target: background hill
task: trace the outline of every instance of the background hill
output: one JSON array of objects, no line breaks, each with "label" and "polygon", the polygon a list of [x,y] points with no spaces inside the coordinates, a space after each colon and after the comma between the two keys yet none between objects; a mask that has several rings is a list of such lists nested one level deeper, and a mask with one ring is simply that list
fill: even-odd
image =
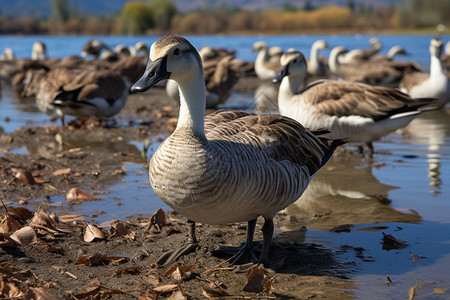
[{"label": "background hill", "polygon": [[[224,4],[230,7],[238,7],[248,10],[261,10],[271,7],[281,7],[285,4],[288,3],[295,7],[300,8],[304,6],[306,0],[301,1],[289,0],[195,0],[175,0],[178,11],[183,12],[199,9],[207,7],[213,8],[220,4]],[[5,16],[20,17],[28,16],[39,17],[45,17],[52,14],[52,10],[50,0],[0,0],[0,14]],[[115,14],[121,11],[123,4],[131,0],[69,0],[72,9],[82,15],[93,15],[98,16]],[[356,7],[363,5],[369,5],[375,8],[386,5],[403,3],[403,0],[353,0]],[[316,7],[335,4],[340,5],[346,5],[349,0],[315,0],[310,2]]]}]

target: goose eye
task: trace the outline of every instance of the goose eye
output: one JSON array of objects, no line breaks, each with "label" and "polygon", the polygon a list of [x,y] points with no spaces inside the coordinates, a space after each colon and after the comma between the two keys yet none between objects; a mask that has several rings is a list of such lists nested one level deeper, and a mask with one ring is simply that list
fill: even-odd
[{"label": "goose eye", "polygon": [[293,62],[296,63],[297,63],[297,59],[294,59]]},{"label": "goose eye", "polygon": [[179,55],[180,53],[180,49],[178,48],[177,47],[174,51],[174,55]]}]

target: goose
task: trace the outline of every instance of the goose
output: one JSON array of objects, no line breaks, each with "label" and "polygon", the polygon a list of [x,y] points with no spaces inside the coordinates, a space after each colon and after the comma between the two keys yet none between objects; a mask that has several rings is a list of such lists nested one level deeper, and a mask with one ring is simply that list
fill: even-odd
[{"label": "goose", "polygon": [[393,61],[396,55],[402,55],[409,56],[409,54],[403,47],[399,45],[394,45],[396,46],[391,47],[388,52],[386,56],[379,54],[376,55],[371,58],[371,61],[382,61],[386,60],[389,61]]},{"label": "goose", "polygon": [[86,56],[93,55],[95,59],[99,58],[102,51],[103,50],[109,50],[111,51],[110,47],[108,46],[103,42],[97,39],[96,39],[88,41],[82,48],[81,55],[81,56],[86,57]]},{"label": "goose", "polygon": [[0,58],[0,60],[15,60],[15,56],[14,51],[10,48],[5,48],[3,52],[3,54]]},{"label": "goose", "polygon": [[75,70],[64,68],[56,68],[48,71],[42,70],[29,70],[26,75],[24,92],[23,96],[36,96],[36,102],[39,109],[44,113],[50,115],[59,115],[62,124],[64,127],[64,116],[69,115],[79,117],[88,117],[92,116],[101,117],[110,117],[118,113],[125,104],[128,94],[128,86],[122,77],[113,71],[105,70],[98,70],[94,72],[87,70]]},{"label": "goose", "polygon": [[37,41],[33,43],[32,50],[32,60],[44,60],[46,57],[47,59],[47,52],[46,45],[41,41]]},{"label": "goose", "polygon": [[279,60],[277,61],[271,61],[268,51],[268,47],[266,43],[262,41],[258,41],[253,44],[252,52],[258,52],[255,62],[254,68],[257,75],[259,79],[264,80],[272,80],[276,74],[280,66]]},{"label": "goose", "polygon": [[449,76],[450,68],[450,41],[446,43],[445,51],[443,57],[442,55],[442,60],[445,67],[447,71],[447,76]]},{"label": "goose", "polygon": [[431,39],[429,49],[431,58],[430,59],[430,73],[416,71],[407,73],[403,77],[399,85],[400,90],[408,94],[413,98],[422,97],[432,97],[438,99],[438,105],[441,109],[450,99],[450,79],[446,76],[446,72],[441,59],[443,44],[442,39]]},{"label": "goose", "polygon": [[329,66],[330,72],[338,78],[343,80],[363,82],[374,85],[378,85],[397,86],[402,79],[405,73],[411,70],[422,70],[416,63],[402,62],[392,62],[384,60],[383,62],[376,60],[372,61],[360,60],[347,63],[342,63],[339,57],[347,51],[344,46],[337,46],[331,50],[329,58]]},{"label": "goose", "polygon": [[318,54],[319,50],[326,49],[328,49],[328,45],[325,40],[317,40],[312,44],[310,52],[310,58],[307,64],[308,69],[308,73],[311,75],[318,76],[322,76],[326,75],[328,71],[328,67],[326,62],[319,58]]},{"label": "goose", "polygon": [[377,38],[374,37],[369,40],[369,43],[372,47],[364,49],[356,49],[349,51],[346,55],[345,62],[349,62],[353,60],[355,58],[365,60],[367,60],[371,58],[375,55],[382,49],[382,45],[381,41]]},{"label": "goose", "polygon": [[[232,61],[234,60],[234,56],[228,55],[217,61],[211,60],[204,62],[202,58],[203,64],[204,75],[206,86],[206,108],[214,109],[219,104],[224,104],[231,94],[231,91],[233,87],[238,81],[240,77],[240,73],[233,68]],[[177,81],[168,78],[166,85],[166,93],[173,101],[178,101],[179,97],[179,91]]]},{"label": "goose", "polygon": [[306,60],[301,52],[291,52],[283,55],[281,61],[281,68],[273,82],[280,83],[278,98],[278,105],[280,114],[295,119],[309,129],[323,129],[331,131],[326,137],[333,138],[347,138],[351,142],[366,143],[369,148],[369,157],[373,157],[373,141],[397,129],[405,126],[416,116],[421,113],[421,107],[432,103],[432,99],[414,99],[396,89],[355,82],[328,80],[318,80],[305,87],[301,86],[306,75]]},{"label": "goose", "polygon": [[140,41],[136,43],[134,47],[137,55],[141,55],[145,57],[148,57],[149,55],[149,49],[146,43]]},{"label": "goose", "polygon": [[152,44],[148,63],[145,72],[139,81],[132,86],[132,92],[144,92],[161,80],[170,79],[177,81],[180,91],[180,111],[177,126],[172,135],[163,142],[151,158],[149,170],[151,185],[157,196],[169,206],[190,220],[189,238],[186,245],[176,250],[168,252],[156,261],[160,265],[167,265],[196,248],[195,223],[219,224],[248,221],[247,236],[245,244],[232,260],[232,264],[242,263],[248,255],[255,259],[252,249],[252,242],[257,218],[262,215],[265,220],[263,230],[263,250],[258,262],[267,264],[269,260],[269,250],[274,229],[273,218],[276,213],[295,201],[303,192],[312,177],[331,156],[335,148],[345,141],[319,138],[294,120],[277,115],[266,115],[256,116],[243,111],[217,111],[205,117],[205,105],[206,97],[201,58],[189,41],[182,37],[173,35],[161,38]]}]

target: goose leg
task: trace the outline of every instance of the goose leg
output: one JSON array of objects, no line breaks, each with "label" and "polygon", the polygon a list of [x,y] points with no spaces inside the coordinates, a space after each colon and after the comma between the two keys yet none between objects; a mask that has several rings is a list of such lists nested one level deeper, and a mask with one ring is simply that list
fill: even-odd
[{"label": "goose leg", "polygon": [[263,244],[262,253],[258,262],[260,264],[262,264],[266,266],[266,267],[270,265],[269,256],[269,252],[271,245],[274,230],[274,226],[273,219],[271,218],[269,219],[265,219],[265,222],[262,228],[263,236]]},{"label": "goose leg", "polygon": [[368,152],[369,158],[373,159],[371,158],[373,158],[374,150],[373,143],[371,142],[367,142],[366,144],[369,150],[369,154]]},{"label": "goose leg", "polygon": [[185,245],[177,249],[164,253],[156,262],[159,267],[164,267],[173,263],[180,258],[180,257],[193,251],[197,248],[198,244],[195,233],[195,221],[188,220],[189,226],[190,224],[188,239]]},{"label": "goose leg", "polygon": [[233,265],[246,263],[250,262],[248,261],[254,262],[258,260],[258,258],[255,254],[253,248],[253,239],[254,233],[256,226],[256,219],[252,219],[254,220],[248,221],[247,236],[246,241],[244,244],[232,258],[231,257],[230,264]]}]

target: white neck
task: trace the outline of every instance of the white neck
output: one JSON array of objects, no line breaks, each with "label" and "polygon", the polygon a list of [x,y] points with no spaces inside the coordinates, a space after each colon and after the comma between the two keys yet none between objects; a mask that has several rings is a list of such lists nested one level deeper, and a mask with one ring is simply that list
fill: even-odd
[{"label": "white neck", "polygon": [[317,62],[318,58],[318,51],[317,47],[313,46],[311,49],[310,54],[310,62],[315,62],[313,63]]},{"label": "white neck", "polygon": [[204,131],[204,122],[206,102],[206,93],[204,76],[202,70],[199,68],[189,74],[178,80],[177,81],[180,93],[180,108],[179,117],[176,130],[182,129],[183,130],[191,130],[195,134],[202,138],[206,138]]},{"label": "white neck", "polygon": [[303,86],[304,76],[298,75],[295,76],[291,75],[283,78],[279,88],[279,97],[278,95],[279,102],[289,99],[296,94],[299,88]]},{"label": "white neck", "polygon": [[338,61],[339,54],[335,53],[332,53],[329,58],[329,68],[331,72],[336,73],[339,65],[339,59]]},{"label": "white neck", "polygon": [[440,58],[437,56],[433,54],[431,54],[430,69],[430,75],[431,77],[435,76],[439,76],[443,74],[445,75],[444,67]]},{"label": "white neck", "polygon": [[268,49],[266,48],[264,48],[259,51],[256,59],[255,64],[259,64],[261,65],[265,62],[269,60]]}]

